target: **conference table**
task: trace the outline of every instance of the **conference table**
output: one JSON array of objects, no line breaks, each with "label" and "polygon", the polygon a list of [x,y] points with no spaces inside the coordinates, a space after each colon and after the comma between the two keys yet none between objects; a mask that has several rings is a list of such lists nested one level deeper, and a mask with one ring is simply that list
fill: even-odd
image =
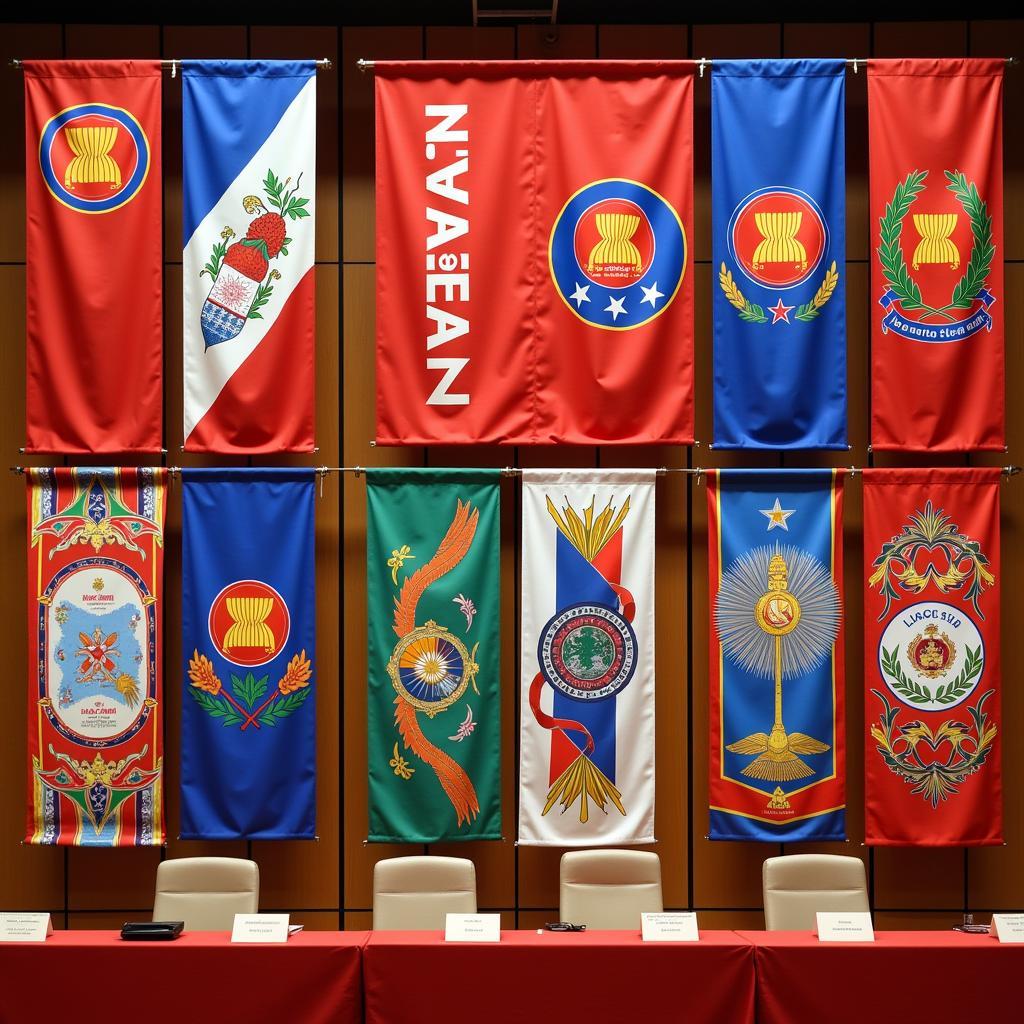
[{"label": "conference table", "polygon": [[363,950],[363,979],[367,1024],[422,1024],[433,1020],[451,1024],[534,1024],[551,1021],[587,1021],[607,1024],[678,1021],[705,1024],[753,1024],[755,988],[752,945],[732,931],[701,931],[699,942],[642,942],[638,932],[564,932],[502,931],[500,943],[446,943],[441,932],[372,932]]},{"label": "conference table", "polygon": [[174,942],[124,942],[117,932],[57,931],[43,943],[0,943],[0,1024],[47,1021],[99,1024],[129,1018],[156,1024],[203,1024],[207,1021],[253,1024],[424,1024],[435,1020],[450,1024],[510,1024],[573,1020],[635,1024],[648,1021],[717,1024],[860,1024],[873,1021],[925,1024],[1018,1020],[1019,989],[1024,975],[1024,944],[999,943],[994,936],[952,932],[876,932],[873,943],[821,943],[812,932],[701,931],[700,942],[642,942],[638,932],[555,932],[503,931],[500,943],[445,943],[442,932],[299,932],[283,944],[232,944],[228,933],[186,933]]},{"label": "conference table", "polygon": [[0,1023],[59,1022],[71,1024],[110,1024],[114,1021],[143,1021],[149,1024],[203,1024],[209,1022],[256,1024],[359,1024],[362,1020],[361,952],[369,933],[301,931],[281,945],[230,943],[230,933],[190,932],[170,942],[123,941],[117,931],[56,931],[44,943],[0,944]]},{"label": "conference table", "polygon": [[999,1022],[1021,1019],[1021,984],[1024,979],[1024,944],[1000,943],[995,936],[950,931],[876,932],[874,942],[821,943],[812,932],[739,931],[736,935],[751,944],[755,952],[758,1024],[865,1024],[872,1021],[911,1024],[960,1024],[967,1022]]}]

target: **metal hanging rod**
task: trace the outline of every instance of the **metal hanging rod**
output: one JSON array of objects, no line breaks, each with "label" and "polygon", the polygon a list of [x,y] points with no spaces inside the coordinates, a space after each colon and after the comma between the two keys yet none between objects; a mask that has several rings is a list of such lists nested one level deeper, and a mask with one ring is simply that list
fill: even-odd
[{"label": "metal hanging rod", "polygon": [[[182,59],[164,59],[160,61],[161,67],[172,72],[172,78],[176,76],[178,70],[183,63]],[[333,62],[327,58],[322,58],[315,61],[316,67],[318,71],[327,71],[333,69]],[[23,70],[24,66],[24,60],[16,58],[11,58],[9,62],[10,67]],[[254,60],[260,58],[248,58]]]},{"label": "metal hanging rod", "polygon": [[[681,58],[679,62],[686,62],[696,64],[699,69],[700,77],[703,77],[705,68],[713,67],[715,61],[710,58]],[[853,69],[854,73],[858,72],[860,67],[865,67],[879,58],[846,58],[846,64]],[[363,72],[375,70],[376,60],[366,60],[361,58],[356,61],[357,68]],[[1015,66],[1020,62],[1016,56],[1003,58],[1008,66]]]},{"label": "metal hanging rod", "polygon": [[[330,474],[343,474],[350,473],[358,477],[366,473],[368,468],[417,468],[411,467],[320,466],[310,467],[320,477]],[[657,467],[655,471],[657,475],[678,474],[692,475],[699,478],[711,469],[718,468],[728,471],[740,467]],[[505,466],[500,468],[501,475],[510,477],[521,476],[524,471],[518,467]],[[1000,466],[1002,475],[1012,477],[1022,472],[1022,467],[1015,465]],[[171,477],[180,475],[182,468],[178,466],[164,467],[137,467],[140,468],[164,468]],[[865,467],[848,466],[843,468],[849,475],[853,476],[861,473]],[[784,473],[788,470],[806,467],[763,467],[764,472],[776,471]],[[9,471],[20,476],[26,472],[26,468],[38,468],[34,467],[11,466]],[[639,467],[608,467],[610,472]],[[983,468],[981,467],[947,467],[951,468]],[[238,467],[210,467],[214,468],[240,468]],[[242,467],[256,469],[262,467]]]}]

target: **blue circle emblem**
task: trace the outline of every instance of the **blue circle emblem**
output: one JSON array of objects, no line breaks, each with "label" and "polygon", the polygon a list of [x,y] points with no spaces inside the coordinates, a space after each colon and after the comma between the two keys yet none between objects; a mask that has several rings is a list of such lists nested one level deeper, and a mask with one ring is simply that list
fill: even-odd
[{"label": "blue circle emblem", "polygon": [[39,159],[41,172],[48,189],[57,200],[69,208],[85,214],[104,214],[120,208],[136,196],[147,178],[150,165],[150,147],[145,133],[136,118],[124,109],[100,103],[86,103],[64,109],[47,122],[40,136]]},{"label": "blue circle emblem", "polygon": [[655,319],[672,303],[683,280],[687,259],[686,232],[676,211],[665,198],[646,185],[627,179],[605,179],[585,185],[566,202],[554,223],[549,240],[549,263],[551,276],[559,296],[575,316],[589,325],[605,330],[622,331],[636,329]]}]

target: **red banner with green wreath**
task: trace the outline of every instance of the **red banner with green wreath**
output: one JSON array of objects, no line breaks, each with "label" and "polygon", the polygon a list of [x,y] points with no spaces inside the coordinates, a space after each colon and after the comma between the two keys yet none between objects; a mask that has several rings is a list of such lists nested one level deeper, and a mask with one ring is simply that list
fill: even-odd
[{"label": "red banner with green wreath", "polygon": [[870,214],[872,229],[872,446],[878,450],[1001,450],[1005,447],[1004,390],[1002,115],[1003,60],[985,59],[872,60],[868,72],[870,176]]}]

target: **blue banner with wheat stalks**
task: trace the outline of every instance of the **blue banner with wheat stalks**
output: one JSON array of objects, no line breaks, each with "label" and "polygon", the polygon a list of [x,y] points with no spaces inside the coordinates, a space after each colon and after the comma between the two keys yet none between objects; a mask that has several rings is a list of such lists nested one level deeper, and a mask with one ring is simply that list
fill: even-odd
[{"label": "blue banner with wheat stalks", "polygon": [[315,652],[314,469],[183,469],[183,684],[181,758],[181,839],[314,839],[316,762],[315,689],[318,669]]},{"label": "blue banner with wheat stalks", "polygon": [[712,194],[714,290],[714,445],[719,448],[842,449],[847,448],[845,302],[845,173],[844,118],[845,62],[841,60],[715,60],[712,75]]}]

